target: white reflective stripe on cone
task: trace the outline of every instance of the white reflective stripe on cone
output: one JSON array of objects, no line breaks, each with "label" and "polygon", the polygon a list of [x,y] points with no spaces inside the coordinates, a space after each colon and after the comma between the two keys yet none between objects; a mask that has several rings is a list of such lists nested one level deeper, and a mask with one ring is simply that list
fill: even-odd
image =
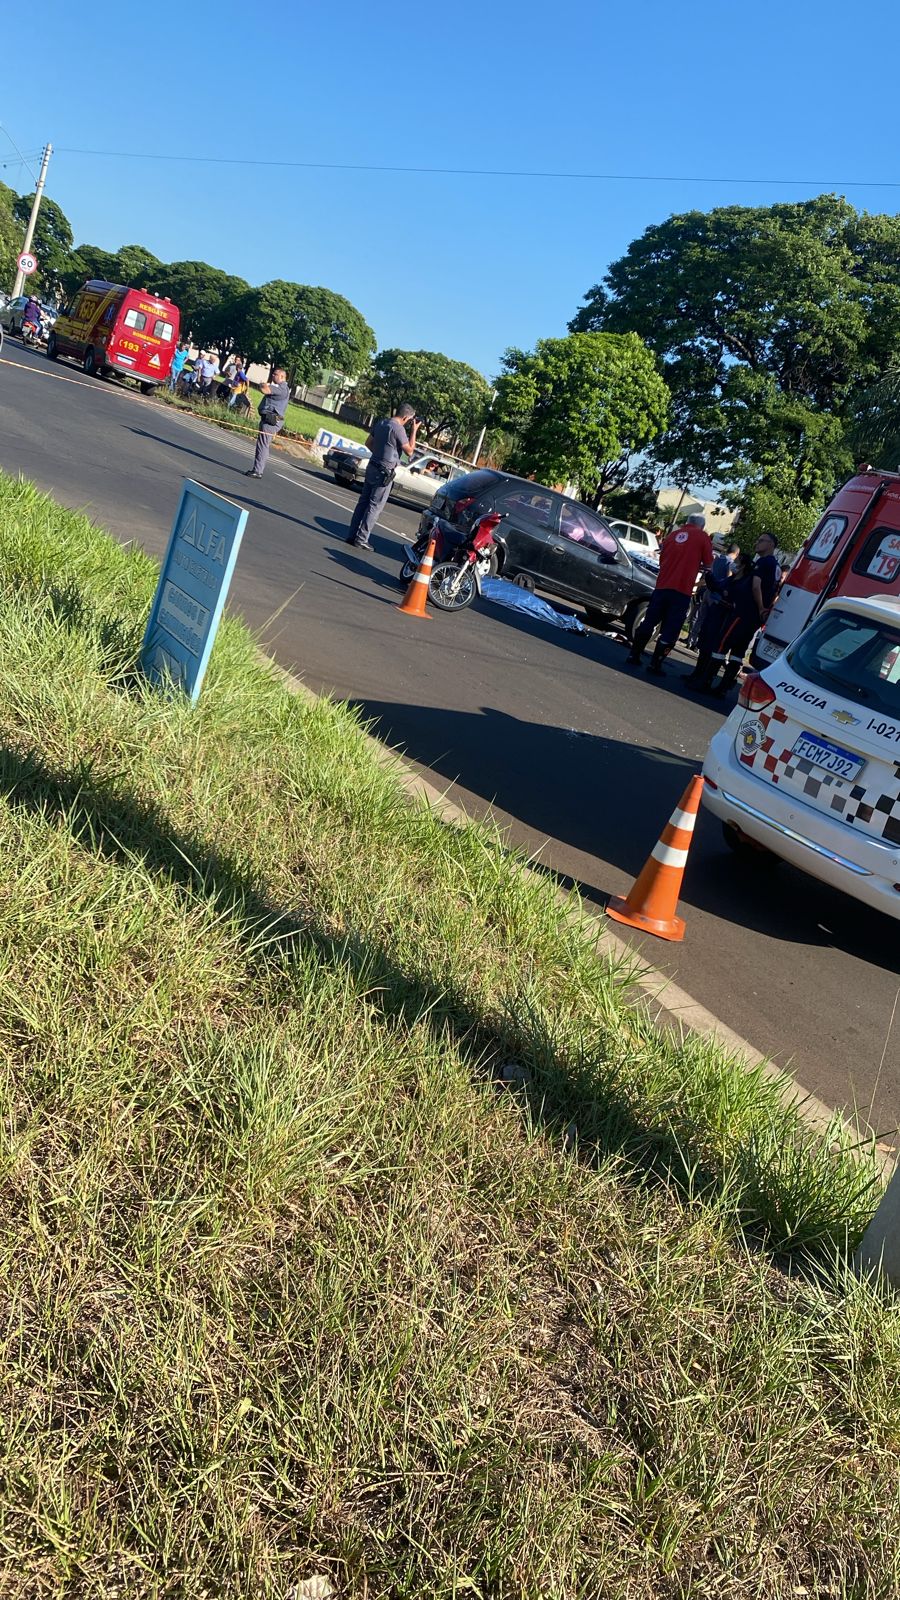
[{"label": "white reflective stripe on cone", "polygon": [[653,859],[661,864],[672,867],[682,867],[686,864],[688,857],[688,850],[674,847],[659,841],[654,847],[651,853]]},{"label": "white reflective stripe on cone", "polygon": [[692,832],[694,828],[696,820],[696,813],[692,812],[686,812],[677,808],[670,819],[670,825],[674,827],[684,829],[685,831]]}]

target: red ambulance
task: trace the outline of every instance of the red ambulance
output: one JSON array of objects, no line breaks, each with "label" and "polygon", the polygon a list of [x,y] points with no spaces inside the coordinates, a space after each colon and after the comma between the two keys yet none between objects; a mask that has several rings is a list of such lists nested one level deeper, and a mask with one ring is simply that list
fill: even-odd
[{"label": "red ambulance", "polygon": [[754,665],[761,668],[775,661],[784,649],[796,639],[825,601],[836,596],[900,595],[900,473],[878,470],[865,466],[838,491],[796,559],[773,606],[753,653]]},{"label": "red ambulance", "polygon": [[168,378],[179,332],[180,312],[173,303],[148,292],[91,279],[78,290],[69,306],[59,315],[48,337],[47,355],[52,361],[63,355],[78,360],[87,374],[101,376],[115,371],[138,380],[145,394]]}]

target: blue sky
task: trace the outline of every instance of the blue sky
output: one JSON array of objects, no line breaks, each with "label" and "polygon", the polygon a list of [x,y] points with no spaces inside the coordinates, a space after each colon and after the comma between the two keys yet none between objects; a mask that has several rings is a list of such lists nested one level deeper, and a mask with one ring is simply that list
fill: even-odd
[{"label": "blue sky", "polygon": [[[900,190],[872,186],[897,181],[896,116],[878,62],[892,60],[900,37],[900,12],[886,0],[864,0],[850,13],[845,0],[759,0],[751,7],[728,0],[673,6],[670,0],[573,0],[559,9],[533,0],[457,0],[447,9],[365,4],[265,8],[233,0],[93,7],[82,15],[60,0],[44,0],[38,33],[50,45],[38,72],[5,71],[1,123],[27,155],[51,138],[55,148],[47,189],[71,218],[77,239],[110,248],[142,242],[163,259],[202,258],[257,283],[277,277],[327,286],[348,296],[372,323],[380,346],[440,349],[493,375],[504,347],[562,334],[582,295],[648,224],[685,209],[800,198],[860,178],[870,186],[845,190],[860,209],[900,209]],[[334,172],[78,156],[77,149],[371,164],[659,175],[680,181],[612,182]],[[34,186],[0,133],[1,178],[21,191]]]}]

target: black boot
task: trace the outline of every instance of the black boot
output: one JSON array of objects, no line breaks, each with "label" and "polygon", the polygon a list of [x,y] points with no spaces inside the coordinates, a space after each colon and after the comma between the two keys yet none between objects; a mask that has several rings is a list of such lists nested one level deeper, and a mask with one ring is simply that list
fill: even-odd
[{"label": "black boot", "polygon": [[699,688],[707,687],[715,672],[715,667],[712,653],[708,651],[700,651],[694,668],[684,681],[686,685]]},{"label": "black boot", "polygon": [[736,682],[742,666],[742,660],[731,660],[727,662],[724,668],[721,679],[711,692],[715,697],[722,697],[729,692]]},{"label": "black boot", "polygon": [[626,659],[627,664],[639,666],[642,660],[643,653],[650,636],[649,631],[639,629],[632,635],[631,649]]},{"label": "black boot", "polygon": [[666,645],[658,641],[655,648],[651,662],[648,668],[648,672],[654,675],[661,676],[665,675],[664,670],[663,663],[666,657],[670,652],[671,646]]}]

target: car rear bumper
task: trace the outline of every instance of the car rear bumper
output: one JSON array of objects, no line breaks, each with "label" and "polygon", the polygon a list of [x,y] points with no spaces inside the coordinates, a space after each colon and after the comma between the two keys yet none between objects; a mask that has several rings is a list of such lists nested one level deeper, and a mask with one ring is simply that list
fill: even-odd
[{"label": "car rear bumper", "polygon": [[704,763],[703,803],[714,815],[736,827],[743,835],[807,873],[900,920],[900,847],[870,838],[810,807],[807,803],[760,780],[740,764],[734,751],[734,724],[731,717],[711,741]]}]

